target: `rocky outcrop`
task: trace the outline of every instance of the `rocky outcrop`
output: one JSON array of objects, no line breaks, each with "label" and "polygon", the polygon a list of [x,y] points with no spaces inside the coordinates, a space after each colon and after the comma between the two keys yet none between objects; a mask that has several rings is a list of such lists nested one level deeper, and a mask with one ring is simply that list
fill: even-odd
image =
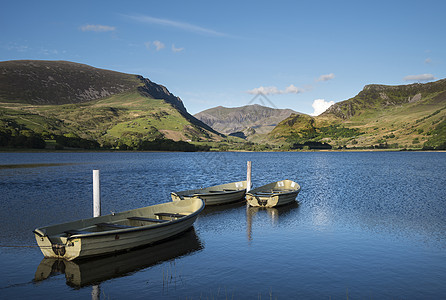
[{"label": "rocky outcrop", "polygon": [[171,93],[168,90],[165,86],[160,85],[153,82],[148,79],[141,76],[136,77],[144,84],[138,87],[138,91],[145,96],[156,99],[162,99],[176,108],[182,112],[186,113],[186,109],[182,101],[179,97],[175,96]]}]

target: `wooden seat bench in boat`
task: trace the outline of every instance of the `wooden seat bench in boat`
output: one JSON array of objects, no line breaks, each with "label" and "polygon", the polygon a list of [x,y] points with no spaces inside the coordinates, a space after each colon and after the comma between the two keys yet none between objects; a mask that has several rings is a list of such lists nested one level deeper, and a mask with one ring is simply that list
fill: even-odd
[{"label": "wooden seat bench in boat", "polygon": [[168,220],[156,219],[152,218],[140,217],[134,216],[136,217],[130,217],[126,219],[139,221],[152,222],[161,223],[168,222]]},{"label": "wooden seat bench in boat", "polygon": [[176,213],[155,213],[155,215],[159,217],[163,217],[178,218],[186,216],[187,215]]},{"label": "wooden seat bench in boat", "polygon": [[121,229],[134,228],[134,226],[122,225],[123,224],[106,223],[99,223],[94,225],[104,228],[115,229]]}]

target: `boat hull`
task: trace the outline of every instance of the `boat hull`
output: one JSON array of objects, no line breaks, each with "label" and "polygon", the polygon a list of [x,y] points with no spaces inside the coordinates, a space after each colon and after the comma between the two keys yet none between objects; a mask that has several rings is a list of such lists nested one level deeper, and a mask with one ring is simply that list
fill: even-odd
[{"label": "boat hull", "polygon": [[298,194],[298,192],[294,192],[292,193],[288,193],[283,195],[267,196],[257,196],[250,194],[246,194],[246,199],[249,205],[257,207],[257,206],[268,207],[274,207],[284,205],[293,202],[296,198]]},{"label": "boat hull", "polygon": [[[199,212],[204,208],[204,204],[202,200],[198,199],[192,199],[183,202],[177,203],[172,202],[136,210],[105,216],[72,222],[41,228],[34,231],[37,243],[45,257],[60,258],[70,260],[102,255],[110,253],[118,252],[153,243],[172,237],[183,232],[192,226],[198,216]],[[176,213],[185,214],[181,217],[157,223],[142,221],[130,220],[131,217],[147,217],[154,218],[157,211],[166,211],[167,209],[171,213]],[[104,224],[104,222],[112,222],[128,228],[101,231],[97,231],[97,224]],[[83,233],[71,235],[65,233],[73,229],[82,229]],[[91,231],[85,231],[86,228]]]}]

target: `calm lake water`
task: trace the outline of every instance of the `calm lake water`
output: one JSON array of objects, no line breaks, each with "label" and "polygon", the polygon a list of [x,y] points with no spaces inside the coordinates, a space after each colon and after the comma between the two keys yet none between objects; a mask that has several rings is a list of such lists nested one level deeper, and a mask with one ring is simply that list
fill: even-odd
[{"label": "calm lake water", "polygon": [[[84,299],[303,299],[446,299],[446,153],[404,152],[301,152],[297,153],[0,153],[0,165],[22,164],[21,168],[0,168],[0,294],[2,298],[27,299],[53,298]],[[276,209],[247,208],[244,203],[205,209],[191,230],[176,239],[124,254],[78,263],[54,263],[45,259],[36,245],[32,231],[36,227],[89,217],[92,213],[92,169],[101,170],[102,210],[104,214],[170,201],[170,192],[242,180],[246,178],[246,161],[252,161],[254,186],[284,179],[296,180],[302,187],[296,203]]]}]

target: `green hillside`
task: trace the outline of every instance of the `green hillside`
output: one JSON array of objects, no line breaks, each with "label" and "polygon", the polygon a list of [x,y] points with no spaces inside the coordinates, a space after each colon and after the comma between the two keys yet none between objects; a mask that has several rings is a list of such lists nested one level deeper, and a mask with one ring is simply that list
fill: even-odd
[{"label": "green hillside", "polygon": [[432,83],[397,86],[371,85],[366,86],[358,95],[348,100],[337,103],[321,115],[316,117],[293,115],[279,124],[268,136],[270,140],[288,145],[310,141],[325,142],[337,148],[410,148],[445,149],[446,134],[445,130],[446,110],[446,78]]},{"label": "green hillside", "polygon": [[[164,140],[183,141],[213,141],[221,139],[220,135],[211,128],[189,114],[179,98],[174,96],[165,88],[139,76],[98,69],[84,65],[66,62],[15,61],[13,62],[0,62],[0,146],[14,147],[28,138],[43,138],[51,145],[77,146],[76,143],[89,148],[103,147],[107,148],[138,149],[144,141]],[[48,77],[52,78],[50,85],[47,81]]]}]

